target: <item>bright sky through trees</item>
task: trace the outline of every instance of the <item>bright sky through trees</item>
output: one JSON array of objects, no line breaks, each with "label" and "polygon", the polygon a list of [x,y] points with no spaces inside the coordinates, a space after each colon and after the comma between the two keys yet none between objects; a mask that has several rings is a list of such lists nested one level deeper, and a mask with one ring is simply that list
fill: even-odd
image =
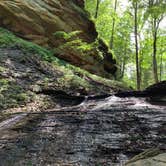
[{"label": "bright sky through trees", "polygon": [[[129,5],[129,1],[127,0],[119,0],[121,10],[120,8],[119,12],[124,12]],[[166,18],[165,18],[161,21],[160,26],[161,28],[166,29]],[[102,1],[103,1],[104,0],[102,0]]]}]

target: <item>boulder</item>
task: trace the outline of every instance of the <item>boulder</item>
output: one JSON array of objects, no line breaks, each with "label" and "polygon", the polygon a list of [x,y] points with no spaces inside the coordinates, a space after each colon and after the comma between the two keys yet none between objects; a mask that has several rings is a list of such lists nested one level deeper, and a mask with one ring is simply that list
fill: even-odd
[{"label": "boulder", "polygon": [[151,149],[149,150],[148,150],[136,156],[130,160],[124,165],[126,166],[165,166],[166,164],[166,153],[162,153],[157,149]]},{"label": "boulder", "polygon": [[161,81],[161,82],[151,85],[144,90],[142,91],[126,91],[117,93],[116,96],[121,97],[149,97],[150,100],[159,101],[166,101],[166,81]]},{"label": "boulder", "polygon": [[161,81],[161,82],[154,84],[150,86],[145,89],[145,92],[152,96],[158,96],[156,95],[162,96],[166,96],[166,81]]}]

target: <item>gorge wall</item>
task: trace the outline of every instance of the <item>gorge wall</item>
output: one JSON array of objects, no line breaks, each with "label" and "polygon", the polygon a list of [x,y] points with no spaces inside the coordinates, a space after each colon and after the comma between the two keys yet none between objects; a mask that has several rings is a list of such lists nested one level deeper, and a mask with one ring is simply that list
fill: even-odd
[{"label": "gorge wall", "polygon": [[[18,36],[25,39],[33,42],[42,46],[50,48],[55,49],[64,43],[53,35],[54,33],[59,31],[69,33],[75,31],[80,31],[79,38],[84,42],[89,44],[94,43],[98,35],[96,31],[94,23],[88,18],[88,13],[84,9],[84,0],[32,0],[34,1],[26,0],[0,0],[0,26],[5,28],[13,32]],[[81,56],[79,51],[74,51],[70,49],[67,49],[60,53],[55,55],[60,58],[73,64],[89,71],[90,72],[104,77],[111,78],[111,76],[115,74],[116,68],[116,62],[113,58],[111,53],[109,53],[108,49],[104,42],[103,43],[101,39],[97,46],[87,53],[86,50]],[[102,54],[102,58],[98,58],[100,55],[97,54]]]}]

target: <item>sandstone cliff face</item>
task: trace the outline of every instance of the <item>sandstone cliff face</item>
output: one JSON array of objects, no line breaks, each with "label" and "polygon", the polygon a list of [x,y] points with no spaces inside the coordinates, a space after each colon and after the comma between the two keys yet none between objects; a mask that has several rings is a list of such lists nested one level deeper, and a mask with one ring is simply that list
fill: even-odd
[{"label": "sandstone cliff face", "polygon": [[57,31],[64,31],[68,32],[76,30],[80,30],[84,32],[83,34],[83,38],[88,41],[92,41],[96,38],[97,34],[94,28],[93,23],[86,19],[86,14],[83,10],[79,5],[81,5],[81,1],[76,1],[68,0],[70,1],[62,0],[32,0],[34,1],[26,0],[11,0],[7,1],[5,0],[1,0],[0,5],[1,25],[2,25],[15,32],[23,37],[34,41],[42,45],[47,45],[55,43],[52,41],[53,33]]},{"label": "sandstone cliff face", "polygon": [[[84,41],[89,43],[94,42],[97,37],[97,34],[94,23],[88,19],[87,13],[83,10],[84,4],[84,0],[11,0],[5,1],[7,0],[0,0],[0,26],[1,26],[10,30],[19,36],[23,38],[34,42],[42,46],[56,48],[59,44],[57,40],[53,34],[58,31],[72,32],[73,31],[81,31],[79,37]],[[73,53],[69,52],[66,54],[59,54],[59,57],[75,65],[85,69],[91,72],[102,76],[109,77],[109,73],[114,73],[116,69],[115,62],[109,54],[110,58],[107,57],[106,53],[103,60],[98,60],[93,56],[89,55],[87,59],[80,56],[79,53]]]}]

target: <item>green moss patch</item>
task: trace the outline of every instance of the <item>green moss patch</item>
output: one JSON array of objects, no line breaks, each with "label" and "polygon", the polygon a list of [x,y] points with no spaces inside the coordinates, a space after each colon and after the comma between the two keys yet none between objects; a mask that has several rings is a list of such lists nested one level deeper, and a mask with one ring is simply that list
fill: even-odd
[{"label": "green moss patch", "polygon": [[82,58],[93,58],[99,61],[102,61],[104,57],[103,58],[103,54],[100,50],[99,52],[98,45],[99,45],[98,40],[94,41],[96,42],[88,43],[79,38],[79,36],[81,33],[81,31],[75,31],[68,33],[67,33],[63,31],[57,31],[54,35],[57,40],[61,40],[61,45],[54,49],[54,53],[57,54],[66,54],[70,53],[78,55]]},{"label": "green moss patch", "polygon": [[19,105],[23,105],[28,102],[30,102],[30,96],[23,88],[19,86],[15,83],[11,81],[8,80],[10,79],[0,79],[0,110],[3,109],[5,109],[13,107],[18,107]]},{"label": "green moss patch", "polygon": [[31,42],[26,41],[20,38],[15,36],[14,34],[9,31],[6,30],[2,28],[0,28],[0,48],[7,48],[5,47],[10,48],[8,47],[13,48],[19,48],[26,52],[36,53],[37,54],[43,57],[45,60],[50,61],[51,61],[53,57],[53,53],[50,51],[35,44]]}]

